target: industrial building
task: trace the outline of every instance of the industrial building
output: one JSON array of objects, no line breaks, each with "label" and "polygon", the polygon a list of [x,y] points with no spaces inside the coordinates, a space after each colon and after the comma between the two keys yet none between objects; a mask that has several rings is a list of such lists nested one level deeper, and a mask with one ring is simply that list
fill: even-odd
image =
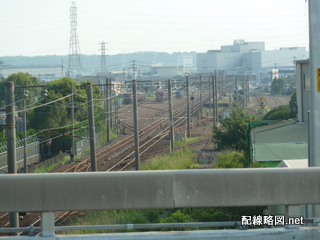
[{"label": "industrial building", "polygon": [[251,141],[251,161],[258,161],[262,165],[270,167],[275,167],[280,164],[281,161],[308,159],[308,111],[310,111],[310,89],[309,66],[309,60],[295,60],[296,93],[297,115],[296,119],[288,120],[269,124],[251,129],[250,135]]},{"label": "industrial building", "polygon": [[258,75],[261,80],[268,76],[274,69],[279,69],[279,72],[282,73],[294,75],[294,59],[306,59],[309,57],[309,53],[305,47],[299,47],[281,48],[278,50],[265,50],[265,42],[247,42],[243,40],[234,40],[233,45],[221,46],[219,50],[209,50],[205,53],[201,53],[197,54],[197,73],[211,73],[217,70],[223,70],[230,74],[241,73],[254,73]]}]

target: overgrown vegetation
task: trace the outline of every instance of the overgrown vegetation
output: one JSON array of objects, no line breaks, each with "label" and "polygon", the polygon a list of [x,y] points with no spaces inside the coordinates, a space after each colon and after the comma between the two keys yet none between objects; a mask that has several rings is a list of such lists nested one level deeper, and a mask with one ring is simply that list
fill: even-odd
[{"label": "overgrown vegetation", "polygon": [[[70,225],[95,225],[118,224],[130,224],[157,223],[172,223],[195,222],[235,221],[239,221],[243,215],[263,215],[264,207],[215,207],[211,208],[194,208],[170,209],[126,210],[120,210],[98,211],[92,212],[71,222]],[[141,169],[146,170],[169,170],[190,168],[193,164],[194,152],[186,146],[186,140],[181,150],[172,154],[158,156],[149,160],[145,163],[141,163]],[[245,161],[244,153],[235,151],[231,153],[226,152],[221,154],[219,158],[217,167],[241,167],[244,165]],[[110,232],[122,232],[135,231],[133,230],[110,230],[108,231],[80,231],[66,232],[69,234],[81,234]],[[177,229],[164,228],[163,231],[174,230],[191,230],[185,228]]]},{"label": "overgrown vegetation", "polygon": [[57,167],[69,161],[70,161],[70,157],[69,156],[65,156],[63,159],[58,162],[54,164],[42,167],[40,167],[36,168],[34,172],[32,173],[48,173],[55,169]]},{"label": "overgrown vegetation", "polygon": [[266,113],[264,117],[263,116],[263,120],[286,120],[291,118],[292,116],[291,110],[290,110],[289,106],[285,106],[284,105],[277,107],[273,109]]},{"label": "overgrown vegetation", "polygon": [[290,102],[289,100],[289,105],[285,105],[279,106],[267,112],[263,118],[263,120],[285,120],[296,117],[297,109],[296,97],[296,93],[294,93],[291,97]]},{"label": "overgrown vegetation", "polygon": [[200,137],[186,138],[185,138],[181,141],[176,141],[175,143],[175,147],[186,146],[188,144],[202,140],[202,139],[201,135]]},{"label": "overgrown vegetation", "polygon": [[242,168],[245,166],[247,166],[247,162],[248,162],[245,155],[243,151],[235,151],[227,150],[229,151],[224,151],[218,154],[218,158],[216,163],[215,166],[217,168]]},{"label": "overgrown vegetation", "polygon": [[[73,102],[75,102],[74,115],[76,141],[84,137],[88,137],[88,129],[87,116],[87,97],[85,85],[89,81],[84,81],[80,84],[73,79],[64,77],[47,83],[46,87],[47,93],[47,97],[42,95],[44,88],[39,87],[27,89],[29,92],[26,98],[26,104],[29,108],[38,105],[47,103],[59,99],[61,99],[54,103],[37,108],[28,110],[27,119],[27,123],[28,131],[27,136],[38,133],[37,136],[42,142],[46,142],[41,149],[45,153],[55,153],[64,152],[71,149],[72,142],[71,137],[72,116],[71,107],[72,97],[62,98],[76,91]],[[0,101],[3,106],[4,102],[5,90],[4,84],[8,81],[14,82],[15,86],[32,86],[41,84],[38,78],[26,73],[19,72],[11,75],[6,79],[0,81]],[[95,101],[95,117],[96,129],[100,132],[106,132],[106,126],[104,116],[104,100],[99,101]],[[15,100],[18,107],[22,107],[22,100],[24,97],[24,88],[15,88]],[[99,87],[93,86],[93,95],[95,99],[105,99]],[[5,143],[5,138],[0,133],[0,141]]]},{"label": "overgrown vegetation", "polygon": [[186,169],[191,168],[191,167],[193,163],[193,158],[195,154],[191,149],[187,147],[183,147],[183,150],[174,152],[174,153],[167,155],[162,155],[152,158],[147,161],[143,163],[141,163],[141,170],[169,170]]},{"label": "overgrown vegetation", "polygon": [[243,151],[247,157],[248,153],[249,139],[249,123],[252,121],[256,121],[258,117],[247,114],[242,108],[237,105],[234,105],[230,112],[230,117],[224,119],[220,121],[221,127],[213,126],[213,140],[217,145],[218,151],[228,150],[232,150]]}]

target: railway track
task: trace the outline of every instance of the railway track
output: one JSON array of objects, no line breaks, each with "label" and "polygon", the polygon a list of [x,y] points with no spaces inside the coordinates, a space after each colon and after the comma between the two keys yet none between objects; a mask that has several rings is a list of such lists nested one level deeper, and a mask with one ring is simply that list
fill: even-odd
[{"label": "railway track", "polygon": [[215,150],[214,144],[211,138],[208,138],[210,139],[205,140],[205,144],[203,148],[202,149],[201,153],[198,157],[198,161],[199,163],[202,162],[211,163],[213,160],[214,152],[214,148]]},{"label": "railway track", "polygon": [[[141,141],[140,150],[141,159],[145,159],[156,154],[160,154],[161,151],[154,152],[154,146],[168,136],[169,129],[167,116],[163,114],[166,111],[161,111],[155,107],[155,110],[159,110],[157,114],[157,120],[153,120],[150,124],[140,130],[139,135],[140,138],[145,138],[145,141]],[[120,140],[103,148],[97,152],[96,158],[97,162],[107,162],[116,154],[126,148],[131,148],[133,143],[133,133],[128,136],[124,137]],[[105,164],[105,170],[100,169],[99,171],[123,171],[133,166],[135,162],[134,155],[134,151],[131,151],[125,156],[111,165]],[[89,157],[88,157],[72,164],[62,172],[83,172],[92,170]],[[186,127],[184,121],[186,117],[185,112],[185,104],[181,104],[175,111],[176,120],[174,124],[176,131],[184,131]],[[198,158],[198,161],[207,161],[211,163],[214,152],[209,150],[210,139],[201,142],[197,142],[197,144],[204,144],[202,152]],[[277,96],[264,96],[267,106],[276,107],[276,106],[285,104],[285,102],[289,102],[290,97],[284,96],[281,97]],[[26,222],[28,218],[33,219],[37,218],[37,220],[33,220],[31,224],[27,224],[31,229],[39,225],[40,221],[40,215],[36,213],[28,213],[24,218]],[[58,222],[75,212],[64,212],[62,213],[56,213],[56,222]],[[2,222],[9,218],[9,214],[4,214],[0,216],[1,223]],[[194,103],[194,111],[190,114],[195,114],[199,107],[199,103]],[[132,131],[132,125],[125,123],[128,130]],[[256,106],[259,106],[258,96],[255,97],[257,103]],[[2,226],[4,227],[9,227],[9,220],[8,222]],[[149,150],[153,151],[151,154]],[[206,121],[205,119],[201,121]]]},{"label": "railway track", "polygon": [[[146,107],[146,109],[150,109],[157,110],[157,120],[153,120],[152,123],[141,129],[139,133],[140,137],[147,139],[140,147],[140,154],[143,160],[152,155],[160,153],[160,151],[155,153],[150,154],[150,149],[154,149],[155,145],[168,136],[169,129],[168,124],[168,120],[164,110],[158,109],[149,103],[147,104],[153,107]],[[108,162],[108,159],[112,158],[115,154],[127,148],[131,148],[134,137],[132,133],[131,135],[124,137],[120,140],[103,148],[97,152],[97,162]],[[105,164],[106,169],[102,171],[124,171],[134,164],[135,159],[133,157],[135,151],[132,151],[124,157],[118,162],[115,163],[111,166]],[[82,172],[91,170],[91,166],[89,157],[87,157],[78,162],[70,164],[63,172]],[[179,126],[179,124],[183,125],[186,115],[182,113],[185,109],[185,101],[179,107],[175,106],[176,109],[174,114],[179,121],[175,121],[175,128],[179,131],[184,131],[185,127],[186,126]],[[265,96],[267,106],[276,106],[285,104],[285,102],[289,102],[290,97],[286,96]],[[22,222],[28,222],[28,219],[33,219],[37,218],[37,220],[32,220],[32,224],[28,224],[25,226],[32,226],[31,228],[39,225],[40,219],[40,215],[36,213],[28,213],[22,220]],[[210,157],[209,155],[208,147],[209,141],[208,139],[198,160],[199,161],[206,159],[212,160],[213,150]],[[9,225],[9,214],[4,214],[0,216],[0,222],[6,222],[2,227],[8,227]],[[55,221],[60,221],[74,212],[58,213]],[[199,108],[199,103],[194,102],[194,111],[190,114],[194,114]],[[125,123],[128,130],[132,131],[132,125]],[[156,129],[158,132],[154,133]]]},{"label": "railway track", "polygon": [[[148,141],[140,146],[140,155],[145,153],[154,146],[160,141],[168,135],[169,128],[168,126],[168,117],[165,115],[161,117],[159,116],[166,111],[159,111],[158,115],[159,119],[155,120],[150,124],[139,131],[139,137],[141,138],[145,137],[146,139],[150,134],[154,134],[155,130],[160,131]],[[110,145],[99,150],[96,155],[96,162],[102,162],[100,161],[110,158],[114,154],[124,149],[133,144],[134,135],[132,134],[117,142]],[[78,162],[74,162],[62,170],[64,171],[58,170],[61,172],[83,172],[90,171],[91,167],[90,158],[86,157]],[[175,125],[177,126],[183,123],[186,118],[185,109],[185,102],[179,106],[175,108],[174,114],[177,118]],[[33,219],[31,224],[19,224],[22,225],[28,226],[32,229],[40,224],[40,215],[37,213],[26,213],[25,219],[31,218]],[[134,151],[129,154],[129,156],[125,159],[129,159],[118,171],[123,171],[133,164],[133,159],[130,159],[130,157]],[[60,221],[68,216],[73,213],[69,211],[70,212],[56,213],[56,218],[55,222]],[[0,217],[3,221],[7,221],[4,227],[8,227],[10,224],[9,220],[5,220],[9,218],[9,214],[5,214]],[[200,107],[200,103],[194,103],[194,109],[193,113],[197,111]],[[105,171],[110,171],[115,169],[114,165],[110,167]],[[129,123],[124,123],[128,129],[131,127]],[[119,166],[118,162],[115,166]]]},{"label": "railway track", "polygon": [[[168,137],[170,131],[170,127],[169,126],[159,133],[155,135],[140,146],[140,156],[144,156],[149,151],[164,138]],[[132,151],[124,157],[119,161],[107,170],[108,171],[121,171],[125,170],[131,166],[135,163],[135,158],[133,157],[136,151]],[[185,119],[181,118],[174,122],[175,130],[175,131],[179,132],[184,131],[186,130],[186,126],[181,126],[184,120]],[[208,121],[208,119],[203,119],[196,122],[202,123],[200,122]],[[184,117],[186,116],[185,114]]]}]

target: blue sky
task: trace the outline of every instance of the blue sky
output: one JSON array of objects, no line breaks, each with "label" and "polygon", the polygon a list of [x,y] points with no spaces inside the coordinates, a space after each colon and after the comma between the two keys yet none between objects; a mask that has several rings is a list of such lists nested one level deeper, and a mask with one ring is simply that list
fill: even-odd
[{"label": "blue sky", "polygon": [[[266,1],[248,0],[188,0],[76,0],[78,19],[78,34],[81,54],[100,54],[100,48],[99,43],[103,41],[107,42],[107,54],[127,53],[142,51],[163,51],[167,52],[190,51],[204,52],[210,49],[219,49],[221,45],[231,45],[234,39],[243,39],[247,41],[265,41],[267,50],[278,49],[282,47],[302,46],[308,48],[308,8],[305,0],[270,0]],[[71,1],[61,0],[0,0],[1,11],[0,18],[0,56],[8,56],[67,55],[69,49],[70,27],[70,11]]]}]

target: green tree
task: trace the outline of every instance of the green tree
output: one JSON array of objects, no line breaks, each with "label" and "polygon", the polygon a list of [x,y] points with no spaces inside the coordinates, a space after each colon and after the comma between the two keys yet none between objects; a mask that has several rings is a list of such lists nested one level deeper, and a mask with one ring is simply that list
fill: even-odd
[{"label": "green tree", "polygon": [[274,79],[271,84],[271,94],[279,94],[283,93],[285,82],[285,80],[283,79]]},{"label": "green tree", "polygon": [[[70,78],[61,78],[48,83],[47,87],[48,95],[40,102],[43,104],[59,99],[59,101],[34,109],[34,111],[29,114],[29,127],[39,130],[48,129],[60,129],[58,130],[45,130],[41,136],[42,139],[47,139],[58,136],[61,137],[53,139],[51,147],[52,152],[64,151],[70,149],[71,141],[69,134],[72,122],[71,113],[71,106],[72,100],[71,96],[66,98],[63,97],[71,94],[72,92],[77,91],[77,93],[74,97],[75,106],[74,110],[75,116],[74,121],[75,119],[76,128],[82,126],[86,126],[89,124],[77,124],[87,119],[87,98],[85,86],[81,86],[74,80]],[[93,93],[95,98],[99,98],[102,99],[100,89],[95,86]],[[100,110],[98,102],[95,102],[95,108]],[[81,84],[85,85],[85,83]]]},{"label": "green tree", "polygon": [[[70,125],[72,121],[71,116],[71,108],[72,96],[62,99],[56,102],[42,107],[36,108],[30,116],[30,127],[37,129],[43,129],[63,127],[63,126]],[[80,122],[87,118],[87,99],[86,92],[85,88],[78,88],[78,83],[74,80],[70,78],[61,78],[48,83],[47,87],[48,95],[43,99],[41,103],[44,104],[64,97],[76,91],[77,94],[74,97],[75,109],[74,107],[75,117],[75,122]]]},{"label": "green tree", "polygon": [[218,150],[223,150],[230,149],[242,151],[247,152],[248,144],[249,122],[258,120],[256,116],[252,116],[246,113],[238,106],[234,106],[230,113],[230,117],[220,121],[221,127],[213,126],[213,141],[217,144]]},{"label": "green tree", "polygon": [[[18,72],[19,73],[12,74],[5,79],[1,81],[0,82],[0,101],[3,106],[5,99],[5,82],[9,81],[13,82],[15,86],[30,86],[39,85],[41,84],[40,80],[36,77],[33,76],[28,73]],[[24,90],[26,89],[29,91],[27,99],[27,104],[29,104],[39,97],[41,90],[40,88],[15,88],[15,101],[17,102],[17,106],[22,107],[22,102],[20,101],[24,96]]]}]

